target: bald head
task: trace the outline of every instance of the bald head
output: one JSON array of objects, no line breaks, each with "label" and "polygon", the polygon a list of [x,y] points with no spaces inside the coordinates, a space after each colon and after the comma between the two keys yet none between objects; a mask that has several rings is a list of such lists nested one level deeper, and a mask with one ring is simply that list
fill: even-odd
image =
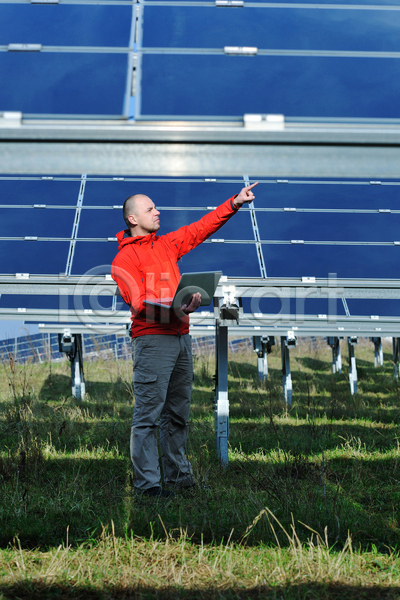
[{"label": "bald head", "polygon": [[153,202],[148,196],[141,194],[136,194],[126,199],[123,208],[123,216],[132,236],[145,235],[158,231],[160,225],[159,212]]},{"label": "bald head", "polygon": [[125,200],[123,207],[123,217],[126,224],[128,228],[132,228],[132,224],[129,220],[129,215],[137,215],[139,205],[141,200],[145,199],[149,200],[148,196],[141,194],[137,194],[129,197]]}]

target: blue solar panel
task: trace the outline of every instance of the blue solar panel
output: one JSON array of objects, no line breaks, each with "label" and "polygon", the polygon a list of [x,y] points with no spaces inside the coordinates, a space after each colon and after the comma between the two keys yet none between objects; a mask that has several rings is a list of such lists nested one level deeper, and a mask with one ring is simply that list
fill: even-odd
[{"label": "blue solar panel", "polygon": [[[14,295],[10,294],[1,298],[0,303],[1,308],[34,308],[58,309],[60,300],[57,296],[41,295]],[[25,321],[26,314],[25,316],[22,311],[17,317]],[[73,309],[73,304],[71,303],[69,308]],[[29,320],[29,322],[36,322],[33,320]],[[37,323],[41,319],[36,319]],[[64,297],[62,301],[64,303]]]},{"label": "blue solar panel", "polygon": [[326,278],[329,273],[337,273],[338,278],[397,278],[398,264],[400,257],[400,247],[394,246],[381,246],[377,247],[367,246],[318,246],[302,244],[276,245],[262,244],[268,276],[273,277],[301,277],[305,276]]},{"label": "blue solar panel", "polygon": [[238,182],[232,183],[218,182],[162,181],[115,181],[87,181],[85,192],[85,206],[107,206],[122,205],[127,197],[138,193],[148,195],[159,208],[188,206],[199,207],[216,206],[239,192],[244,185],[243,180],[238,178]]},{"label": "blue solar panel", "polygon": [[0,86],[0,108],[5,111],[20,111],[24,113],[44,114],[87,115],[122,115],[126,88],[128,57],[124,54],[34,53],[0,53],[0,69],[3,81],[7,81],[7,85]]},{"label": "blue solar panel", "polygon": [[309,180],[299,180],[293,181],[282,179],[283,183],[277,183],[277,180],[267,182],[252,175],[251,181],[260,181],[256,189],[256,208],[281,208],[288,207],[318,209],[350,209],[361,210],[398,209],[400,197],[400,186],[399,181],[384,181],[372,183],[368,181],[355,181],[351,182],[334,180],[322,182]]},{"label": "blue solar panel", "polygon": [[65,271],[69,247],[69,242],[63,241],[52,242],[36,241],[6,241],[0,240],[0,247],[1,265],[0,272],[11,274],[19,273],[42,274],[55,274],[64,273]]},{"label": "blue solar panel", "polygon": [[111,265],[114,258],[118,250],[118,246],[117,242],[89,242],[77,241],[75,248],[75,254],[72,269],[72,275],[82,275],[94,269],[100,274],[105,273],[110,273]]},{"label": "blue solar panel", "polygon": [[131,6],[62,5],[46,5],[2,4],[0,12],[0,44],[7,45],[11,43],[39,43],[43,45],[60,46],[129,46],[132,10]]},{"label": "blue solar panel", "polygon": [[179,265],[181,272],[186,272],[207,271],[217,269],[222,271],[224,275],[236,277],[260,277],[260,272],[258,264],[255,244],[249,245],[230,243],[221,244],[219,243],[206,243],[191,251],[189,254],[185,255]]},{"label": "blue solar panel", "polygon": [[295,213],[291,212],[279,213],[265,213],[259,212],[257,216],[260,236],[263,241],[271,240],[283,240],[342,241],[352,242],[356,241],[369,242],[389,242],[400,241],[400,214],[389,214],[317,213]]},{"label": "blue solar panel", "polygon": [[[8,208],[0,208],[0,237],[20,237],[31,236],[42,237],[61,238],[70,237],[72,230],[75,214],[74,210],[53,210],[28,208],[24,209]],[[42,213],[47,210],[46,215]]]},{"label": "blue solar panel", "polygon": [[[398,300],[376,300],[354,299],[348,299],[347,302],[349,310],[352,315],[369,316],[375,315],[378,316],[400,316],[400,304]],[[379,329],[379,321],[375,324]]]},{"label": "blue solar panel", "polygon": [[[246,313],[253,314],[260,323],[266,323],[263,319],[263,315],[276,316],[276,323],[272,322],[268,317],[268,323],[282,325],[286,324],[289,328],[295,319],[298,325],[304,320],[304,316],[309,315],[324,315],[343,317],[345,312],[341,299],[336,299],[335,303],[328,303],[328,299],[316,299],[311,296],[304,298],[275,297],[273,298],[264,297],[255,294],[252,298],[245,298],[243,301],[243,306]],[[284,317],[289,315],[289,319],[285,319]],[[366,314],[372,314],[367,312]]]},{"label": "blue solar panel", "polygon": [[400,10],[374,10],[310,9],[292,7],[246,8],[242,10],[219,10],[215,7],[145,6],[144,23],[143,47],[204,48],[221,49],[225,46],[255,46],[261,49],[369,51],[398,51],[400,47],[398,32],[400,24]]},{"label": "blue solar panel", "polygon": [[287,117],[378,118],[400,118],[398,98],[400,93],[399,61],[395,58],[372,58],[281,56],[257,56],[251,57],[195,55],[143,55],[142,93],[142,115],[189,116],[193,115],[206,116],[220,115],[231,116],[242,116],[247,113],[268,113],[283,114]]},{"label": "blue solar panel", "polygon": [[[23,179],[19,180],[13,179],[0,179],[0,204],[5,205],[12,205],[21,204],[32,205],[36,204],[41,205],[76,205],[78,197],[80,185],[80,181],[58,181]],[[52,217],[46,213],[50,221]]]},{"label": "blue solar panel", "polygon": [[[110,237],[115,235],[119,231],[127,228],[122,218],[122,211],[102,211],[96,212],[92,210],[87,210],[82,212],[79,230],[79,237]],[[166,209],[161,211],[160,219],[161,227],[159,233],[161,235],[170,231],[174,231],[179,228],[198,220],[206,214],[206,211],[194,210],[188,211],[184,209],[178,210],[170,210]],[[218,232],[213,237],[235,240],[254,240],[249,213],[244,211],[233,218]]]},{"label": "blue solar panel", "polygon": [[79,228],[79,238],[105,238],[114,237],[118,231],[127,228],[122,218],[122,210],[83,210],[81,216]]}]

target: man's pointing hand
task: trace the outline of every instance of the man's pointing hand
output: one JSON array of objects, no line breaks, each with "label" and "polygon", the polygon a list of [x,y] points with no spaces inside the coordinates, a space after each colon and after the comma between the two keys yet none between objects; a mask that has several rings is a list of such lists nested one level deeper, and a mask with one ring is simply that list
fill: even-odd
[{"label": "man's pointing hand", "polygon": [[254,183],[242,189],[239,194],[238,194],[234,200],[234,202],[235,206],[239,208],[245,203],[250,203],[254,200],[255,196],[252,191],[252,188],[256,186],[259,183],[257,182]]}]

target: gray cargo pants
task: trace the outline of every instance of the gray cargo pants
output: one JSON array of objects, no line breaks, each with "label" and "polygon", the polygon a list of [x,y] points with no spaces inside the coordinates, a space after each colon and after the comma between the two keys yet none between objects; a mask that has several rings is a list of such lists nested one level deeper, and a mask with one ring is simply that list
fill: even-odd
[{"label": "gray cargo pants", "polygon": [[135,405],[131,431],[131,456],[136,476],[135,487],[140,490],[161,485],[161,474],[157,440],[157,430],[160,426],[160,449],[164,480],[164,484],[188,486],[193,482],[192,467],[185,453],[188,430],[188,423],[193,374],[191,338],[188,334],[183,336],[167,335],[147,335],[132,339],[133,359],[133,374]]}]

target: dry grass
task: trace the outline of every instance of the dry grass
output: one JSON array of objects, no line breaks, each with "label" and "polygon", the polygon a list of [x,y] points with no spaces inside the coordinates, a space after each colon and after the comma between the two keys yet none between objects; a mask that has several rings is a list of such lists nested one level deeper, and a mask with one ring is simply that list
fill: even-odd
[{"label": "dry grass", "polygon": [[[381,555],[375,552],[366,553],[354,552],[350,537],[341,551],[332,551],[326,541],[314,533],[307,545],[301,544],[293,527],[291,533],[284,531],[290,544],[285,548],[280,547],[270,548],[260,547],[249,549],[242,545],[226,544],[217,546],[192,543],[183,532],[177,540],[168,536],[163,540],[134,538],[122,539],[104,530],[94,549],[86,544],[74,549],[64,545],[46,552],[23,551],[17,539],[15,547],[0,554],[0,571],[2,575],[0,596],[24,598],[62,594],[63,598],[91,597],[118,598],[243,598],[247,597],[290,598],[355,598],[398,598],[400,593],[400,559],[394,554]],[[275,529],[282,527],[268,510],[263,515]]]}]

